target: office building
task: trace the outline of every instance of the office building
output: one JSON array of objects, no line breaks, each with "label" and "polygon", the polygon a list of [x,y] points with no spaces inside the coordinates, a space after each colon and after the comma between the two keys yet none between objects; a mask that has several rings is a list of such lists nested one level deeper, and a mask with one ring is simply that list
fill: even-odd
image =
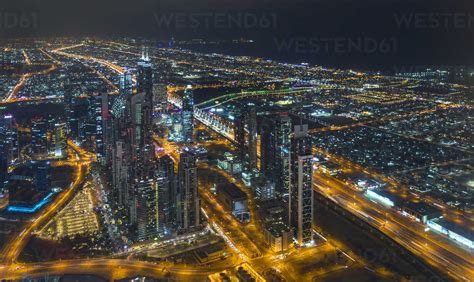
[{"label": "office building", "polygon": [[160,234],[169,235],[172,229],[176,228],[177,189],[176,177],[174,171],[174,161],[167,155],[158,160],[156,175],[158,190],[158,227]]},{"label": "office building", "polygon": [[194,100],[193,91],[191,85],[187,85],[182,97],[182,104],[183,102],[182,111],[182,137],[183,143],[187,144],[191,144],[193,141],[193,122]]},{"label": "office building", "polygon": [[291,120],[287,114],[280,114],[276,116],[269,116],[262,119],[259,129],[260,129],[261,142],[260,151],[260,171],[269,179],[274,180],[276,192],[279,196],[286,198],[288,197],[289,184],[289,176],[288,172],[289,168],[289,153],[291,129]]},{"label": "office building", "polygon": [[228,172],[233,175],[237,175],[242,173],[242,168],[241,161],[236,157],[229,152],[225,152],[223,157],[219,158],[217,162],[218,167]]},{"label": "office building", "polygon": [[178,169],[178,205],[177,210],[178,214],[177,221],[180,230],[186,231],[200,226],[201,222],[200,217],[200,200],[198,194],[197,169],[196,164],[196,159],[194,153],[190,151],[187,147],[181,154]]},{"label": "office building", "polygon": [[291,229],[287,225],[280,221],[276,221],[278,222],[273,222],[265,225],[263,231],[266,244],[275,252],[280,252],[288,250],[291,245],[293,237],[293,233]]},{"label": "office building", "polygon": [[157,83],[153,85],[153,90],[154,98],[160,109],[161,110],[165,109],[167,104],[167,95],[168,97],[167,90],[167,85],[163,83]]},{"label": "office building", "polygon": [[293,228],[295,239],[298,245],[312,244],[313,202],[313,181],[312,144],[310,136],[308,134],[308,125],[295,125],[294,132],[291,140],[290,159],[290,168],[289,172],[290,176],[289,205],[289,226]]},{"label": "office building", "polygon": [[0,210],[1,210],[7,206],[9,202],[9,195],[8,182],[9,178],[8,161],[5,155],[1,154],[0,155]]},{"label": "office building", "polygon": [[235,139],[238,144],[239,152],[239,156],[246,171],[251,172],[257,168],[257,122],[256,107],[250,107],[248,108],[244,108],[241,112],[236,115],[234,123],[235,127]]},{"label": "office building", "polygon": [[116,199],[119,206],[128,206],[129,202],[129,196],[131,176],[130,174],[131,168],[131,164],[128,159],[127,146],[123,141],[117,141],[114,145],[112,155],[112,182],[114,190],[114,195]]},{"label": "office building", "polygon": [[131,123],[132,137],[131,141],[132,149],[132,158],[137,159],[143,157],[141,149],[143,148],[145,142],[144,137],[144,133],[145,131],[143,122],[143,111],[145,100],[145,93],[141,92],[136,94],[132,96],[131,101]]},{"label": "office building", "polygon": [[35,174],[35,179],[36,189],[38,192],[45,193],[49,192],[51,188],[51,165],[49,161],[40,161],[34,164]]},{"label": "office building", "polygon": [[67,124],[64,122],[59,120],[53,124],[53,131],[51,135],[52,139],[52,145],[50,148],[51,152],[49,153],[55,158],[63,158],[67,157]]},{"label": "office building", "polygon": [[248,112],[248,152],[249,156],[248,161],[248,171],[251,171],[257,168],[257,123],[256,108],[252,106]]},{"label": "office building", "polygon": [[96,116],[96,121],[101,121],[101,124],[97,123],[96,138],[96,145],[97,157],[102,165],[110,164],[112,157],[113,131],[113,124],[110,113],[109,108],[109,97],[107,93],[102,93],[100,101],[101,105],[100,113],[100,118]]},{"label": "office building", "polygon": [[0,117],[0,154],[3,155],[8,165],[12,165],[18,160],[19,156],[19,149],[18,130],[17,126],[12,115],[5,115]]},{"label": "office building", "polygon": [[262,200],[266,200],[275,199],[276,197],[275,184],[273,181],[269,180],[264,177],[259,177],[254,181],[255,187],[255,195],[258,199]]},{"label": "office building", "polygon": [[145,92],[146,93],[153,93],[153,72],[152,65],[149,58],[148,51],[143,49],[142,54],[142,55],[138,63],[137,72],[137,93]]},{"label": "office building", "polygon": [[141,121],[143,130],[141,140],[142,138],[142,151],[145,158],[148,159],[153,158],[152,132],[153,128],[153,114],[154,106],[153,69],[148,55],[148,51],[144,50],[141,58],[138,63],[137,86],[137,93],[144,93],[142,104],[141,113]]},{"label": "office building", "polygon": [[246,194],[239,189],[235,184],[219,184],[216,189],[217,193],[217,198],[225,208],[229,211],[238,219],[242,222],[247,222],[250,220],[250,216],[248,207],[247,198]]},{"label": "office building", "polygon": [[65,111],[65,115],[67,124],[68,136],[77,142],[79,133],[79,128],[78,119],[76,115],[75,108],[75,99],[76,95],[79,95],[80,90],[80,86],[76,84],[64,83],[64,95],[63,102]]},{"label": "office building", "polygon": [[120,75],[119,80],[119,88],[120,94],[126,97],[129,97],[133,95],[133,76],[132,72],[128,69],[126,69],[123,74]]},{"label": "office building", "polygon": [[33,159],[43,159],[47,157],[48,153],[48,122],[43,118],[36,118],[31,120],[31,150]]},{"label": "office building", "polygon": [[104,130],[104,124],[103,115],[107,115],[102,111],[107,111],[108,107],[107,102],[108,104],[108,98],[107,94],[103,95],[98,95],[91,98],[92,99],[91,104],[93,104],[93,109],[91,109],[91,124],[94,131],[93,138],[94,142],[93,146],[98,160],[102,163],[105,157]]},{"label": "office building", "polygon": [[234,132],[236,143],[237,141],[238,147],[238,154],[240,161],[241,161],[243,165],[246,159],[246,138],[245,128],[246,118],[245,111],[243,110],[236,113],[234,122],[235,134]]},{"label": "office building", "polygon": [[136,192],[136,204],[137,226],[137,239],[140,241],[157,237],[159,229],[158,189],[157,181],[152,177],[145,177],[135,181],[133,190]]}]

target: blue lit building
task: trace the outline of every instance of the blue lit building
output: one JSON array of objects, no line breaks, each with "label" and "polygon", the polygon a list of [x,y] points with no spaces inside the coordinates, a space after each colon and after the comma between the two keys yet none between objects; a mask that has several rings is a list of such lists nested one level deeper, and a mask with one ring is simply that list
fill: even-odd
[{"label": "blue lit building", "polygon": [[465,225],[446,220],[442,218],[435,219],[429,220],[427,222],[428,227],[432,230],[447,236],[448,238],[461,245],[470,249],[474,249],[474,234],[470,226]]}]

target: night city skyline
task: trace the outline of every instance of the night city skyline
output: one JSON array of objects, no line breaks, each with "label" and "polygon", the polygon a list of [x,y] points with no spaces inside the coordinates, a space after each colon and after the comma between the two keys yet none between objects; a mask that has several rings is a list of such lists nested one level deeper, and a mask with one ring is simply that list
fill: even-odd
[{"label": "night city skyline", "polygon": [[472,1],[377,0],[176,1],[104,1],[10,0],[0,3],[0,281],[474,281],[474,148],[473,141],[474,41],[474,6]]}]

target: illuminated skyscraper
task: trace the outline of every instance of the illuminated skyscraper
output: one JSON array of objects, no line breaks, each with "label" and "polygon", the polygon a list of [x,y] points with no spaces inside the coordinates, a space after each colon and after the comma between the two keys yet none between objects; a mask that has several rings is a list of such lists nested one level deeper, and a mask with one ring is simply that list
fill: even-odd
[{"label": "illuminated skyscraper", "polygon": [[112,182],[114,190],[114,196],[116,196],[117,202],[119,206],[128,207],[129,203],[130,203],[129,194],[131,182],[131,177],[130,173],[131,169],[130,164],[127,158],[126,151],[126,145],[121,141],[117,141],[113,149],[112,172]]},{"label": "illuminated skyscraper", "polygon": [[136,191],[136,204],[137,226],[137,238],[139,241],[153,238],[158,236],[159,230],[158,188],[157,181],[152,177],[144,177],[137,180],[134,184],[134,191]]},{"label": "illuminated skyscraper", "polygon": [[153,131],[153,123],[154,101],[153,83],[152,66],[148,58],[147,54],[145,58],[139,65],[139,81],[142,80],[136,84],[142,85],[139,87],[143,89],[137,93],[143,92],[145,96],[144,95],[142,110],[142,124],[143,128],[142,137],[142,152],[145,159],[149,160],[154,158],[154,149],[152,137]]},{"label": "illuminated skyscraper", "polygon": [[153,95],[153,72],[152,65],[149,58],[147,50],[143,50],[141,58],[139,62],[138,61],[137,76],[137,93],[144,92],[148,94]]},{"label": "illuminated skyscraper", "polygon": [[313,210],[313,181],[312,144],[310,136],[308,134],[308,125],[295,125],[294,132],[291,140],[290,159],[290,168],[289,172],[290,176],[289,207],[289,225],[293,228],[296,240],[299,245],[307,244],[311,244],[313,239],[312,234]]},{"label": "illuminated skyscraper", "polygon": [[78,120],[75,113],[74,106],[75,98],[76,94],[78,94],[80,90],[79,86],[75,84],[71,84],[67,83],[68,84],[64,84],[64,100],[63,100],[68,131],[69,137],[77,141],[79,134],[79,127]]},{"label": "illuminated skyscraper", "polygon": [[12,115],[5,115],[0,117],[0,154],[4,155],[8,165],[15,163],[19,157],[19,148],[18,131],[17,126]]},{"label": "illuminated skyscraper", "polygon": [[8,174],[9,170],[9,166],[15,163],[19,156],[18,133],[17,127],[12,116],[10,115],[0,116],[0,209],[3,209],[8,203],[9,198],[8,187],[8,182],[9,178]]},{"label": "illuminated skyscraper", "polygon": [[193,143],[193,121],[194,101],[194,97],[192,87],[191,85],[187,85],[182,97],[182,131],[183,129],[182,138],[184,143],[189,144]]},{"label": "illuminated skyscraper", "polygon": [[248,151],[249,156],[248,165],[249,163],[248,169],[249,171],[253,170],[257,168],[257,122],[256,109],[255,107],[251,107],[248,112]]},{"label": "illuminated skyscraper", "polygon": [[143,160],[144,155],[143,154],[143,150],[145,143],[145,137],[144,139],[145,132],[144,125],[143,114],[145,99],[145,93],[141,92],[136,94],[132,96],[131,103],[131,120],[132,140],[131,138],[132,144],[132,158],[136,160]]},{"label": "illuminated skyscraper", "polygon": [[54,158],[63,158],[67,156],[67,124],[64,122],[60,120],[56,121],[53,126],[52,139],[51,154],[52,154]]},{"label": "illuminated skyscraper", "polygon": [[198,194],[197,169],[196,164],[196,158],[193,152],[188,149],[181,153],[178,171],[178,208],[177,206],[178,215],[177,219],[178,225],[181,230],[189,230],[197,227],[201,225],[200,216],[200,200]]},{"label": "illuminated skyscraper", "polygon": [[36,188],[37,192],[48,193],[51,187],[51,173],[50,169],[51,165],[49,161],[40,161],[36,163],[35,164],[34,166],[36,174],[35,176]]},{"label": "illuminated skyscraper", "polygon": [[119,84],[120,94],[121,94],[127,97],[131,97],[133,93],[133,76],[131,71],[127,69],[128,70],[125,70],[123,74],[120,75],[119,80]]},{"label": "illuminated skyscraper", "polygon": [[[101,97],[96,94],[92,94],[88,100],[87,115],[79,119],[79,128],[80,126],[79,135],[79,142],[90,150],[97,152],[97,134],[98,126],[101,131]],[[100,137],[100,142],[102,139]]]},{"label": "illuminated skyscraper", "polygon": [[51,116],[46,117],[48,118],[34,118],[31,122],[31,150],[33,159],[40,160],[50,158],[62,158],[67,156],[67,124],[63,119]]},{"label": "illuminated skyscraper", "polygon": [[274,181],[277,194],[286,198],[288,196],[289,184],[289,156],[291,127],[291,120],[286,113],[275,116],[270,116],[263,118],[260,126],[261,146],[261,159],[260,171],[269,179]]},{"label": "illuminated skyscraper", "polygon": [[246,115],[244,111],[240,111],[236,114],[234,122],[235,132],[235,139],[238,145],[238,152],[239,158],[242,163],[244,163],[246,159],[246,144],[245,133]]},{"label": "illuminated skyscraper", "polygon": [[45,159],[48,154],[48,125],[47,121],[43,118],[36,118],[31,120],[31,147],[32,157],[38,159]]},{"label": "illuminated skyscraper", "polygon": [[111,118],[110,122],[112,131],[108,140],[108,146],[112,148],[112,181],[115,193],[114,194],[117,200],[118,206],[130,210],[130,221],[134,221],[136,218],[135,204],[131,194],[133,194],[132,180],[136,178],[134,172],[133,154],[135,151],[133,148],[133,140],[134,130],[132,130],[132,78],[131,72],[127,70],[119,76],[120,84],[119,95],[114,99],[110,110]]},{"label": "illuminated skyscraper", "polygon": [[160,109],[165,109],[165,108],[167,104],[167,87],[165,83],[157,83],[153,85],[153,93],[156,100],[156,103],[159,105]]},{"label": "illuminated skyscraper", "polygon": [[276,150],[277,154],[275,162],[277,168],[275,173],[276,189],[277,193],[286,198],[288,197],[290,182],[289,174],[287,173],[289,170],[289,157],[291,129],[292,126],[291,119],[288,115],[280,115],[277,120],[276,127]]},{"label": "illuminated skyscraper", "polygon": [[96,141],[96,145],[97,157],[100,162],[104,165],[110,163],[112,158],[112,151],[113,131],[111,118],[109,110],[109,97],[107,93],[102,93],[100,97],[100,109],[97,113],[96,122],[97,120]]},{"label": "illuminated skyscraper", "polygon": [[5,208],[9,201],[8,182],[8,163],[7,159],[5,155],[0,153],[0,210],[4,208]]},{"label": "illuminated skyscraper", "polygon": [[276,129],[275,120],[270,117],[266,117],[262,119],[259,125],[260,143],[260,153],[261,151],[260,160],[260,170],[267,178],[272,179],[275,177],[276,170],[275,163],[277,153],[276,142]]},{"label": "illuminated skyscraper", "polygon": [[238,145],[239,152],[239,156],[247,172],[251,172],[252,170],[257,169],[257,121],[256,108],[252,106],[253,107],[245,107],[235,115],[234,125],[235,127],[235,139]]},{"label": "illuminated skyscraper", "polygon": [[159,159],[156,173],[158,189],[158,223],[160,234],[169,235],[172,228],[176,227],[176,218],[177,196],[177,186],[176,177],[174,171],[174,161],[167,155]]}]

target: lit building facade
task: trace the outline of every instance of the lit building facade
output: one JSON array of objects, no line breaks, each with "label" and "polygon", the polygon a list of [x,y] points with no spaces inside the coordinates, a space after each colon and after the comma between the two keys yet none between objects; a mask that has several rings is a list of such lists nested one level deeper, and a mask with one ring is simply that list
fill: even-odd
[{"label": "lit building facade", "polygon": [[43,159],[47,157],[48,153],[48,122],[43,118],[36,118],[31,120],[31,147],[32,157],[35,159]]},{"label": "lit building facade", "polygon": [[311,244],[313,239],[312,225],[313,221],[313,181],[312,144],[310,136],[308,134],[308,125],[295,125],[291,142],[290,157],[290,168],[289,172],[290,176],[289,205],[289,226],[293,228],[295,240],[300,245]]},{"label": "lit building facade", "polygon": [[159,219],[158,196],[159,194],[157,181],[153,178],[147,178],[138,179],[134,184],[134,189],[136,193],[137,235],[137,239],[140,241],[153,238],[158,236],[159,228]]},{"label": "lit building facade", "polygon": [[19,156],[19,149],[18,130],[17,126],[12,115],[5,115],[0,117],[0,154],[2,154],[6,160],[8,166],[9,165],[13,164],[18,160]]},{"label": "lit building facade", "polygon": [[182,99],[183,104],[182,109],[182,135],[183,143],[187,144],[191,144],[193,141],[193,121],[194,101],[194,97],[192,87],[191,85],[188,85],[184,91]]},{"label": "lit building facade", "polygon": [[283,114],[276,116],[270,116],[262,119],[260,126],[261,145],[260,148],[261,155],[260,160],[260,170],[268,179],[272,179],[275,183],[276,193],[283,198],[287,198],[289,189],[289,153],[291,129],[291,120],[288,115]]},{"label": "lit building facade", "polygon": [[196,164],[196,159],[194,153],[189,150],[185,150],[180,156],[180,159],[178,171],[178,205],[177,209],[178,215],[177,220],[179,229],[186,231],[197,227],[201,225],[200,216],[200,202],[198,194],[197,169]]}]

